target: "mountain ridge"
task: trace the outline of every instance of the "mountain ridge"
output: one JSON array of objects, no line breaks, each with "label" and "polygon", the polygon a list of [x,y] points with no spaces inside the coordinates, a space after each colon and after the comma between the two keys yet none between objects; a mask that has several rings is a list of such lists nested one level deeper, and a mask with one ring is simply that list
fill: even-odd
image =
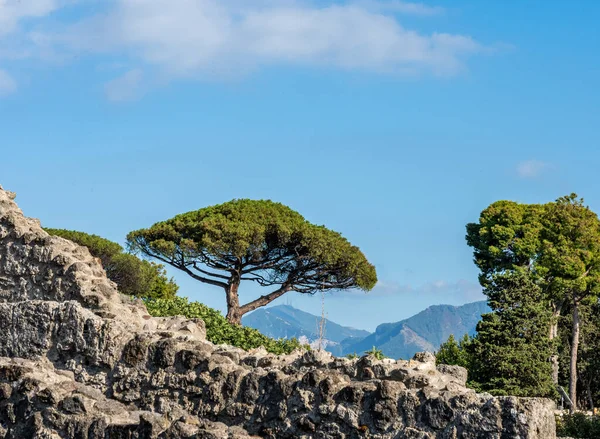
[{"label": "mountain ridge", "polygon": [[[410,358],[417,352],[435,352],[451,333],[457,338],[461,338],[464,334],[472,335],[482,314],[490,311],[485,300],[457,306],[449,305],[433,305],[409,318],[396,322],[379,324],[373,334],[367,331],[340,325],[326,318],[325,336],[322,342],[326,350],[338,356],[356,353],[360,355],[374,346],[383,351],[384,355],[393,358]],[[316,346],[318,342],[318,323],[321,317],[295,308],[289,305],[278,305],[257,310],[243,318],[243,324],[252,327],[273,338],[290,338],[295,337]]]},{"label": "mountain ridge", "polygon": [[379,325],[371,335],[347,347],[342,354],[355,353],[361,353],[370,349],[374,346],[383,351],[384,355],[394,358],[410,358],[417,352],[422,351],[435,352],[444,341],[452,334],[457,338],[461,338],[465,334],[473,335],[477,324],[483,313],[490,312],[486,301],[479,301],[459,306],[447,305],[433,305],[409,318],[393,323],[386,323]]},{"label": "mountain ridge", "polygon": [[[288,305],[278,305],[259,309],[243,317],[242,321],[244,325],[252,327],[273,338],[305,338],[305,342],[314,344],[319,338],[319,331],[318,327],[321,317],[298,309]],[[340,325],[326,318],[325,327],[325,337],[323,341],[326,349],[337,355],[342,355],[342,351],[336,347],[344,340],[353,339],[362,339],[369,335],[369,331],[354,328]]]}]

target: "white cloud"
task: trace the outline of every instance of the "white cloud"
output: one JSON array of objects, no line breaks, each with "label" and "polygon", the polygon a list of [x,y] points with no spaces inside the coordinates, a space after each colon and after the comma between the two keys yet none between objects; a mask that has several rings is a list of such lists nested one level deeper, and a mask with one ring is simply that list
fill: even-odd
[{"label": "white cloud", "polygon": [[15,31],[20,20],[30,18],[37,18],[45,16],[57,9],[60,5],[58,0],[0,0],[0,36]]},{"label": "white cloud", "polygon": [[396,282],[392,281],[384,281],[378,280],[378,281],[373,290],[368,294],[383,295],[390,295],[408,293],[413,291],[413,287],[409,285],[405,284],[400,284]]},{"label": "white cloud", "polygon": [[45,36],[66,49],[77,51],[93,51],[124,54],[157,67],[170,76],[202,77],[241,74],[249,70],[270,65],[296,65],[395,73],[449,75],[461,71],[468,56],[485,51],[484,47],[468,36],[442,33],[424,34],[404,28],[393,11],[425,15],[432,14],[438,10],[421,4],[394,1],[382,2],[332,4],[326,7],[317,7],[308,0],[259,0],[243,2],[239,0],[114,0],[113,6],[107,14],[86,19],[68,28]]},{"label": "white cloud", "polygon": [[439,296],[441,301],[445,297],[451,297],[458,300],[465,301],[474,301],[484,299],[480,285],[461,278],[460,280],[451,282],[443,280],[438,280],[415,286],[414,285],[400,284],[396,282],[391,282],[379,281],[373,290],[369,295],[386,296],[394,295]]},{"label": "white cloud", "polygon": [[454,282],[450,282],[442,280],[434,281],[420,286],[417,290],[419,293],[444,296],[445,295],[451,295],[455,297],[469,301],[481,300],[486,297],[482,294],[482,288],[479,284],[463,279]]},{"label": "white cloud", "polygon": [[108,100],[115,102],[121,102],[130,101],[138,98],[142,94],[140,89],[143,76],[143,72],[138,69],[134,69],[127,72],[121,76],[109,82],[105,86],[105,93]]},{"label": "white cloud", "polygon": [[518,163],[516,170],[519,177],[524,178],[534,178],[538,177],[547,170],[552,167],[550,164],[542,161],[534,160],[529,160]]},{"label": "white cloud", "polygon": [[0,96],[6,95],[15,92],[17,89],[17,82],[4,70],[0,69]]},{"label": "white cloud", "polygon": [[[297,66],[344,70],[354,70],[397,75],[424,75],[445,76],[457,74],[464,70],[469,57],[492,50],[468,36],[441,32],[425,33],[406,28],[400,23],[404,15],[427,17],[442,13],[445,9],[420,3],[397,0],[331,0],[327,3],[307,0],[0,0],[0,62],[18,63],[28,59],[59,65],[72,62],[87,56],[100,54],[99,64],[120,61],[129,72],[105,85],[106,97],[115,101],[134,99],[140,95],[141,70],[132,68],[140,65],[144,70],[145,82],[149,79],[156,83],[179,78],[206,79],[225,79],[242,76],[252,71],[269,66]],[[4,72],[4,92],[16,88],[15,82]],[[95,3],[95,8],[79,7],[85,2]],[[73,13],[53,14],[73,7]]]},{"label": "white cloud", "polygon": [[[430,296],[438,296],[440,301],[446,298],[450,298],[461,301],[475,301],[485,299],[480,285],[464,279],[453,281],[438,280],[419,285],[402,284],[392,281],[379,281],[371,292],[367,293],[367,297],[376,296],[389,296],[396,295],[417,296],[421,297],[425,295]],[[358,290],[350,290],[339,293],[340,297],[349,297],[348,294],[353,292],[353,296],[362,295],[366,295]]]}]

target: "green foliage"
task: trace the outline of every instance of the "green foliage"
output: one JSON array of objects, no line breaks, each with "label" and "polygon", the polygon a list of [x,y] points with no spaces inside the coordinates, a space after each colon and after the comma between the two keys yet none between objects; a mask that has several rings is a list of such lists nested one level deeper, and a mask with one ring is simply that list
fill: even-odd
[{"label": "green foliage", "polygon": [[386,358],[382,350],[378,349],[374,346],[373,346],[371,350],[365,352],[365,354],[372,356],[378,360],[382,360],[382,359]]},{"label": "green foliage", "polygon": [[230,324],[220,312],[198,302],[189,302],[187,298],[176,297],[172,299],[146,299],[145,304],[150,315],[157,317],[163,317],[180,315],[190,318],[201,318],[205,323],[208,340],[215,344],[227,344],[247,350],[263,346],[267,351],[278,355],[291,353],[295,349],[302,348],[307,349],[307,345],[301,345],[296,338],[275,340],[265,336],[255,329]]},{"label": "green foliage", "polygon": [[115,282],[121,293],[137,297],[162,298],[174,298],[179,288],[173,279],[168,279],[164,266],[137,258],[136,256],[125,252],[123,248],[118,244],[99,236],[76,231],[49,228],[45,229],[49,234],[65,238],[88,248],[92,256],[99,258],[108,278]]},{"label": "green foliage", "polygon": [[483,315],[477,327],[477,334],[468,346],[471,361],[470,378],[478,389],[497,395],[532,396],[556,396],[551,377],[551,365],[548,360],[553,350],[548,335],[551,313],[543,300],[542,290],[530,278],[525,271],[518,271],[495,275],[487,285],[485,292],[489,299],[488,303],[494,312]]},{"label": "green foliage", "polygon": [[531,204],[521,204],[509,201],[499,201],[491,205],[482,212],[478,223],[468,224],[466,238],[468,245],[474,248],[474,261],[481,271],[480,280],[484,287],[497,274],[527,268],[528,276],[547,292],[548,298],[558,303],[575,298],[600,294],[600,221],[595,213],[583,205],[583,200],[572,194],[545,205]]},{"label": "green foliage", "polygon": [[584,413],[579,412],[569,415],[557,416],[557,436],[564,437],[569,437],[579,439],[593,439],[600,438],[600,417],[594,416],[589,416]]},{"label": "green foliage", "polygon": [[469,348],[472,341],[468,334],[463,335],[465,336],[458,343],[452,334],[451,334],[446,342],[443,343],[436,354],[436,364],[458,365],[467,369],[470,369],[472,364],[472,360]]},{"label": "green foliage", "polygon": [[[328,290],[359,288],[367,291],[372,289],[377,281],[375,268],[368,261],[359,248],[352,245],[338,233],[321,226],[311,224],[298,213],[280,203],[264,200],[240,199],[178,215],[171,219],[157,223],[149,228],[130,232],[127,238],[130,250],[142,253],[178,268],[199,281],[223,288],[227,294],[228,316],[232,322],[239,323],[241,315],[266,304],[289,291],[311,294]],[[236,288],[243,281],[252,281],[264,286],[275,286],[276,290],[250,303],[240,306]]]},{"label": "green foliage", "polygon": [[359,358],[359,356],[355,351],[354,353],[348,354],[347,353],[346,358],[350,359],[352,359],[350,360]]},{"label": "green foliage", "polygon": [[137,289],[141,292],[136,296],[141,298],[140,294],[143,293],[146,298],[154,298],[171,299],[175,297],[179,288],[173,278],[168,278],[166,269],[162,264],[141,260],[140,281],[137,285]]},{"label": "green foliage", "polygon": [[[480,282],[484,287],[494,276],[507,270],[528,267],[535,262],[541,244],[540,231],[542,227],[541,220],[545,207],[541,205],[520,204],[512,201],[499,201],[492,204],[482,212],[478,223],[471,223],[466,225],[467,233],[466,238],[468,245],[474,248],[474,261],[481,271]],[[537,273],[532,269],[531,274]]]},{"label": "green foliage", "polygon": [[51,235],[58,236],[72,241],[89,249],[91,254],[101,260],[102,264],[105,268],[110,267],[112,259],[123,252],[123,248],[118,244],[100,236],[72,230],[45,228],[44,230]]},{"label": "green foliage", "polygon": [[600,295],[600,221],[595,213],[583,205],[583,201],[573,194],[559,199],[554,203],[550,203],[546,209],[546,214],[542,217],[541,244],[539,259],[541,270],[551,281],[552,290],[565,298],[570,302],[588,297]]}]

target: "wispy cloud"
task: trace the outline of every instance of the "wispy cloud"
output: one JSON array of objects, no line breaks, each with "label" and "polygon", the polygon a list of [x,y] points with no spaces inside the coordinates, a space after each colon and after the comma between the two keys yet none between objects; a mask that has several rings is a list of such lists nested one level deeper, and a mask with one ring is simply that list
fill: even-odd
[{"label": "wispy cloud", "polygon": [[[351,0],[317,4],[311,0],[110,0],[100,3],[102,12],[73,19],[73,15],[55,13],[51,21],[43,19],[59,9],[79,4],[87,0],[0,0],[0,57],[16,44],[2,44],[2,35],[18,42],[18,54],[12,53],[14,63],[17,56],[26,57],[73,59],[94,54],[102,54],[104,63],[112,57],[127,61],[129,67],[142,66],[146,75],[157,75],[164,79],[188,78],[213,80],[239,76],[268,66],[283,65],[372,72],[381,74],[451,76],[465,70],[468,59],[476,54],[487,53],[491,50],[468,35],[440,32],[426,33],[407,28],[400,23],[404,15],[428,17],[443,13],[443,8],[422,3],[397,0]],[[107,97],[116,96],[109,89],[119,83],[107,85]],[[100,8],[78,8],[79,13]],[[27,31],[20,25],[27,22]]]},{"label": "wispy cloud", "polygon": [[[481,286],[479,284],[463,279],[455,281],[438,280],[419,285],[402,284],[392,281],[379,281],[373,290],[367,294],[369,297],[374,296],[392,296],[423,297],[424,295],[441,299],[450,298],[461,301],[475,301],[484,299]],[[354,291],[354,295],[365,295],[359,291],[351,290],[339,293],[340,296],[348,297],[348,294],[353,294],[349,291]]]},{"label": "wispy cloud", "polygon": [[155,0],[151,2],[139,0],[119,0],[116,7],[108,16],[79,24],[66,35],[66,42],[75,47],[89,41],[88,50],[125,50],[145,62],[157,66],[173,75],[190,76],[242,72],[268,65],[281,64],[302,65],[406,74],[452,75],[464,69],[464,58],[484,50],[481,45],[468,36],[440,33],[425,35],[404,28],[392,14],[350,4],[318,8],[306,2],[262,2],[260,7],[227,0]]},{"label": "wispy cloud", "polygon": [[416,3],[396,2],[370,2],[364,5],[349,3],[318,7],[307,1],[268,0],[249,2],[230,0],[115,0],[107,14],[87,18],[74,25],[54,30],[47,38],[72,50],[109,51],[128,54],[173,73],[192,75],[213,70],[226,70],[249,69],[271,64],[296,64],[400,73],[413,73],[454,74],[464,68],[465,57],[484,51],[484,47],[469,36],[444,33],[423,34],[404,28],[392,12],[396,10],[424,15],[436,13],[437,9]]},{"label": "wispy cloud", "polygon": [[143,77],[143,72],[138,69],[134,69],[128,71],[121,76],[109,82],[105,86],[105,93],[108,100],[114,102],[122,102],[134,100],[141,96],[141,84]]},{"label": "wispy cloud", "polygon": [[6,95],[15,92],[17,89],[17,83],[8,72],[4,71],[5,70],[0,69],[0,96]]},{"label": "wispy cloud", "polygon": [[461,278],[460,280],[451,282],[442,280],[440,280],[428,283],[417,288],[418,293],[433,295],[451,295],[455,297],[470,301],[479,300],[483,299],[485,297],[482,293],[482,287],[478,284]]},{"label": "wispy cloud", "polygon": [[63,5],[59,0],[0,0],[0,36],[13,32],[17,29],[20,20],[31,18],[39,18],[47,15]]},{"label": "wispy cloud", "polygon": [[540,176],[551,168],[553,166],[549,163],[537,160],[529,160],[518,163],[516,169],[518,177],[529,179],[535,178]]}]

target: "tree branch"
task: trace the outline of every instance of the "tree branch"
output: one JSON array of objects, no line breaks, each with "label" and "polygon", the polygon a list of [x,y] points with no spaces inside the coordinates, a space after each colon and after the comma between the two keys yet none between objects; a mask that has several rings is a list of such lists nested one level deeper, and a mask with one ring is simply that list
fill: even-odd
[{"label": "tree branch", "polygon": [[185,266],[177,266],[173,265],[177,268],[181,269],[193,278],[201,282],[212,285],[221,287],[225,289],[228,287],[228,284],[226,283],[203,277],[196,274],[188,268]]},{"label": "tree branch", "polygon": [[201,282],[212,285],[217,286],[224,288],[227,288],[227,283],[222,282],[200,276],[191,271],[185,264],[185,260],[182,254],[179,254],[179,261],[175,261],[175,254],[172,258],[167,258],[158,253],[151,251],[151,249],[146,246],[142,247],[143,252],[148,255],[176,268],[180,269],[185,272],[193,278]]},{"label": "tree branch", "polygon": [[[261,271],[267,269],[273,268],[279,263],[283,261],[287,258],[293,261],[293,255],[288,253],[281,255],[277,256],[270,260],[266,261],[261,261],[260,265],[255,265],[249,262],[243,264],[243,269],[241,273],[242,275],[252,273],[256,271]],[[244,267],[254,265],[254,267],[246,269]]]},{"label": "tree branch", "polygon": [[278,289],[266,295],[262,296],[255,300],[244,305],[240,307],[240,314],[243,315],[258,308],[266,305],[286,293],[292,290],[292,287],[286,284],[284,284]]},{"label": "tree branch", "polygon": [[198,267],[196,262],[192,262],[192,263],[185,265],[192,265],[196,271],[197,271],[205,275],[214,277],[226,280],[230,280],[230,276],[227,276],[209,272]]}]

